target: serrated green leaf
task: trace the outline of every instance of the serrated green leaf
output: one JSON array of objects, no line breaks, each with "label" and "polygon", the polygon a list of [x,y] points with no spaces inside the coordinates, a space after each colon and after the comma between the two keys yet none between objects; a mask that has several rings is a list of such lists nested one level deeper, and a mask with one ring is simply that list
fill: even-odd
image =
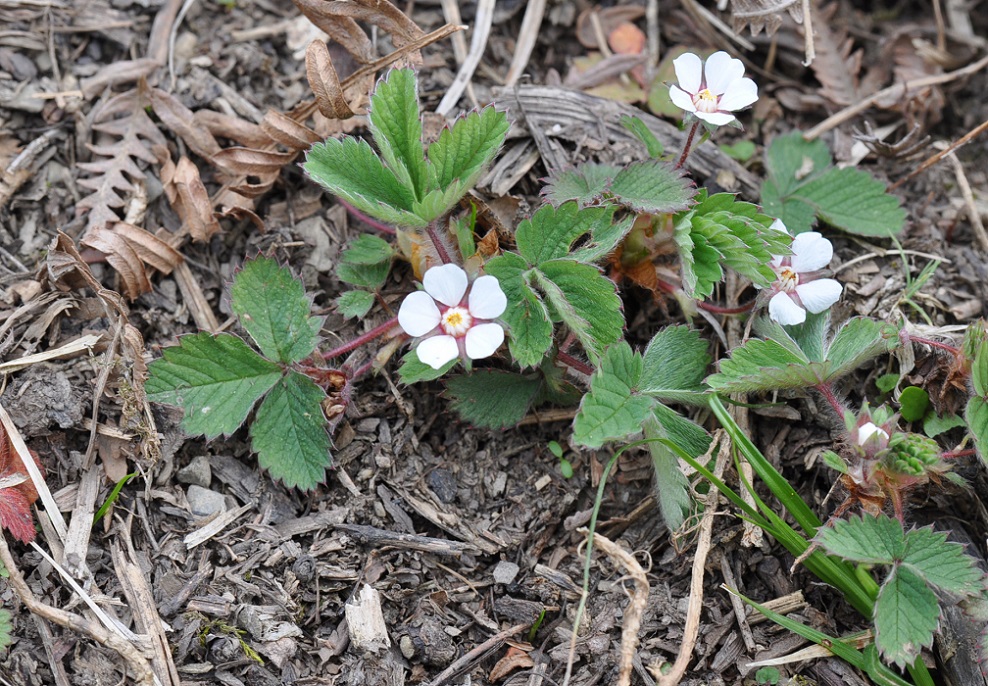
[{"label": "serrated green leaf", "polygon": [[656,404],[653,408],[653,415],[658,422],[661,429],[659,435],[670,440],[692,457],[699,457],[704,455],[710,447],[711,437],[706,430],[662,404]]},{"label": "serrated green leaf", "polygon": [[816,539],[820,546],[829,553],[857,563],[878,564],[890,565],[902,559],[906,551],[906,536],[900,523],[896,520],[884,515],[876,516],[867,515],[860,517],[852,517],[847,520],[836,520],[832,526],[819,529]]},{"label": "serrated green leaf", "polygon": [[384,222],[412,227],[425,227],[429,222],[411,212],[416,197],[410,187],[403,185],[394,172],[387,168],[367,142],[346,136],[343,140],[331,139],[314,145],[307,154],[303,167],[312,179],[334,194],[340,197],[361,211]]},{"label": "serrated green leaf", "polygon": [[3,650],[11,644],[12,640],[13,625],[12,624],[12,617],[9,611],[5,609],[0,609],[0,650]]},{"label": "serrated green leaf", "polygon": [[983,397],[975,396],[968,401],[965,412],[965,420],[974,440],[976,448],[984,461],[988,462],[988,403]]},{"label": "serrated green leaf", "polygon": [[621,170],[619,166],[597,163],[586,163],[577,168],[554,172],[549,178],[541,193],[547,201],[557,207],[569,201],[574,201],[581,207],[585,207],[595,204],[602,199],[611,182]]},{"label": "serrated green leaf", "polygon": [[894,349],[899,346],[898,330],[895,326],[864,317],[855,317],[845,322],[827,348],[826,360],[829,366],[825,380],[832,380],[857,369],[866,361]]},{"label": "serrated green leaf", "polygon": [[481,370],[470,374],[450,378],[446,383],[446,394],[451,400],[451,404],[464,420],[478,427],[494,429],[501,429],[516,426],[527,413],[542,383],[537,377],[497,370]]},{"label": "serrated green leaf", "polygon": [[360,318],[364,317],[374,304],[375,298],[374,294],[368,291],[356,290],[352,290],[344,293],[336,299],[336,304],[339,312],[345,318]]},{"label": "serrated green leaf", "polygon": [[871,237],[886,237],[901,233],[906,214],[897,197],[886,192],[885,184],[860,169],[848,168],[829,170],[825,175],[800,187],[793,197],[805,202],[814,208],[816,215],[831,225],[852,234]]},{"label": "serrated green leaf", "polygon": [[938,416],[935,412],[928,412],[923,419],[923,433],[929,437],[933,438],[952,429],[966,426],[965,420],[955,414],[947,414],[942,417]]},{"label": "serrated green leaf", "polygon": [[617,202],[637,212],[660,213],[673,213],[687,209],[690,205],[690,201],[696,193],[696,189],[691,180],[670,164],[656,160],[649,160],[630,164],[620,171],[610,184],[609,190]]},{"label": "serrated green leaf", "polygon": [[398,370],[399,378],[402,383],[409,385],[416,383],[435,380],[442,377],[458,363],[459,357],[448,362],[439,369],[435,369],[421,361],[415,351],[411,350],[404,357],[401,365]]},{"label": "serrated green leaf", "polygon": [[770,178],[764,182],[761,191],[761,199],[764,212],[781,220],[790,232],[795,235],[809,231],[813,228],[816,217],[814,207],[798,199],[781,195],[775,183]]},{"label": "serrated green leaf", "polygon": [[577,337],[592,361],[596,361],[605,347],[619,340],[623,332],[624,320],[621,301],[617,294],[614,282],[604,276],[596,267],[565,259],[559,259],[541,263],[538,273],[540,287],[545,287],[547,299],[566,324]]},{"label": "serrated green leaf", "polygon": [[519,253],[533,266],[537,266],[546,261],[569,256],[571,246],[577,239],[586,234],[601,230],[610,225],[615,211],[615,207],[586,208],[582,209],[574,202],[567,202],[557,209],[551,205],[545,205],[537,210],[530,219],[523,220],[517,227],[515,238]]},{"label": "serrated green leaf", "polygon": [[270,359],[286,363],[298,362],[308,356],[315,348],[323,319],[310,316],[310,301],[306,295],[304,285],[294,277],[289,269],[280,265],[272,258],[260,257],[246,262],[234,278],[231,290],[231,305],[241,324],[258,346],[263,354]]},{"label": "serrated green leaf", "polygon": [[[693,508],[693,502],[690,492],[689,482],[680,468],[678,456],[666,445],[659,441],[652,440],[647,445],[652,461],[655,477],[656,499],[663,519],[670,531],[678,531]],[[666,437],[664,428],[659,426],[655,418],[651,417],[644,421],[643,428],[646,438],[650,439]]]},{"label": "serrated green leaf", "polygon": [[310,378],[292,370],[273,387],[259,407],[250,431],[253,450],[257,453],[259,465],[268,471],[273,478],[283,482],[288,488],[297,487],[303,490],[310,490],[325,480],[325,471],[331,464],[331,442],[326,427],[327,423],[321,404],[326,395]]},{"label": "serrated green leaf", "polygon": [[354,264],[341,261],[336,265],[336,275],[342,281],[351,285],[372,290],[379,290],[384,284],[390,271],[391,266],[390,262],[382,262],[377,264],[367,265]]},{"label": "serrated green leaf", "polygon": [[389,262],[395,254],[395,250],[388,241],[370,234],[361,234],[355,239],[341,252],[340,259],[344,262],[355,265],[369,266]]},{"label": "serrated green leaf", "polygon": [[769,178],[774,180],[781,195],[789,195],[802,184],[823,174],[831,167],[832,159],[826,144],[820,140],[806,141],[800,131],[793,131],[774,138],[766,152],[766,166]]},{"label": "serrated green leaf", "polygon": [[641,118],[625,115],[620,118],[620,124],[629,131],[640,141],[645,145],[648,154],[650,158],[657,159],[661,158],[664,152],[664,148],[662,144]]},{"label": "serrated green leaf", "polygon": [[766,390],[807,387],[818,384],[816,371],[810,367],[811,363],[802,355],[798,355],[774,340],[751,339],[731,352],[731,357],[720,361],[720,372],[707,377],[706,383],[715,390],[723,392],[751,392],[761,390]]},{"label": "serrated green leaf", "polygon": [[505,114],[497,111],[492,107],[487,107],[479,112],[473,112],[455,121],[451,127],[443,130],[436,141],[428,147],[428,156],[432,163],[435,177],[434,187],[442,189],[456,183],[464,192],[473,186],[477,179],[494,157],[502,144],[509,127],[509,123]]},{"label": "serrated green leaf", "polygon": [[521,367],[537,366],[541,363],[552,344],[553,327],[547,307],[538,294],[533,291],[527,279],[529,267],[524,259],[513,253],[505,253],[485,263],[485,272],[497,278],[507,300],[507,307],[501,318],[508,326],[510,354]]},{"label": "serrated green leaf", "polygon": [[647,347],[643,357],[644,366],[640,388],[641,392],[651,395],[661,401],[668,402],[703,403],[702,381],[711,360],[707,350],[707,344],[698,333],[685,326],[670,326],[656,334]]},{"label": "serrated green leaf", "polygon": [[905,421],[912,422],[922,419],[930,405],[930,399],[928,394],[924,389],[914,386],[910,386],[903,389],[899,399],[900,405],[900,414]]},{"label": "serrated green leaf", "polygon": [[469,188],[469,186],[464,187],[455,183],[444,189],[436,189],[429,192],[419,201],[415,202],[412,209],[415,214],[431,222],[440,218],[456,205],[459,200]]},{"label": "serrated green leaf", "polygon": [[979,594],[983,588],[984,573],[976,565],[975,559],[967,554],[963,545],[947,540],[947,533],[934,531],[931,526],[912,530],[906,534],[906,547],[901,563],[926,581],[926,583],[949,593],[960,596],[971,596]]},{"label": "serrated green leaf", "polygon": [[227,334],[213,335],[206,332],[181,337],[177,346],[166,347],[162,351],[162,357],[149,363],[149,377],[145,386],[149,400],[180,407],[184,410],[182,426],[189,435],[203,434],[210,439],[223,435],[231,435],[243,424],[256,401],[278,382],[282,375],[280,366],[263,358],[251,349],[238,337]]},{"label": "serrated green leaf", "polygon": [[573,438],[578,444],[597,449],[606,441],[619,439],[640,432],[654,402],[651,398],[636,395],[636,386],[640,382],[643,364],[641,356],[634,352],[628,344],[624,341],[608,347],[590,381],[590,391],[583,397],[578,414],[575,418]]},{"label": "serrated green leaf", "polygon": [[429,183],[422,140],[422,126],[417,91],[417,79],[414,71],[410,69],[393,69],[378,83],[374,93],[371,97],[368,124],[381,155],[400,180],[411,188],[417,198],[421,199],[427,191]]},{"label": "serrated green leaf", "polygon": [[988,397],[988,342],[983,341],[976,346],[972,346],[975,350],[971,364],[971,379],[973,388],[976,395],[984,397]]},{"label": "serrated green leaf", "polygon": [[589,264],[595,263],[606,257],[616,250],[618,246],[633,228],[636,217],[632,215],[616,222],[609,222],[597,225],[592,229],[589,242],[571,253],[572,259]]},{"label": "serrated green leaf", "polygon": [[937,597],[922,579],[907,568],[897,566],[883,584],[876,600],[874,621],[876,632],[876,644],[883,658],[901,668],[911,664],[917,659],[922,648],[930,646],[939,623],[940,609]]}]

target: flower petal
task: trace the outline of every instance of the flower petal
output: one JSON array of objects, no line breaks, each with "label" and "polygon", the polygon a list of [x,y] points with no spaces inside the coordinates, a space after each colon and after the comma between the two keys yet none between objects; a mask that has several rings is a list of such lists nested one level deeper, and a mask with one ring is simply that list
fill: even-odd
[{"label": "flower petal", "polygon": [[795,290],[804,307],[810,312],[816,314],[825,311],[838,301],[842,292],[842,285],[834,279],[820,279],[798,285]]},{"label": "flower petal", "polygon": [[710,113],[706,113],[697,111],[694,115],[713,125],[718,126],[724,125],[729,123],[735,119],[734,115],[727,113],[716,112]]},{"label": "flower petal", "polygon": [[468,280],[466,273],[462,268],[454,264],[446,264],[431,268],[424,274],[423,283],[425,291],[436,300],[450,307],[459,305],[462,300],[467,288]]},{"label": "flower petal", "polygon": [[874,435],[878,435],[880,439],[889,440],[889,434],[881,428],[871,422],[867,422],[858,428],[857,437],[857,443],[862,446]]},{"label": "flower petal", "polygon": [[687,52],[675,59],[673,63],[676,75],[680,88],[690,94],[696,94],[701,89],[702,75],[702,62],[699,56],[693,53]]},{"label": "flower petal", "polygon": [[485,275],[477,278],[471,287],[468,302],[469,313],[475,318],[484,319],[493,319],[501,315],[505,311],[507,304],[506,296],[502,290],[496,277],[489,275]]},{"label": "flower petal", "polygon": [[742,61],[731,57],[727,52],[719,51],[707,58],[704,69],[706,87],[715,95],[725,94],[729,86],[734,82],[742,78],[744,74],[744,65]]},{"label": "flower petal", "polygon": [[428,365],[434,369],[439,369],[452,360],[459,356],[459,350],[455,337],[447,335],[437,335],[421,341],[415,350],[421,362]]},{"label": "flower petal", "polygon": [[784,233],[789,233],[788,229],[782,221],[781,219],[775,219],[772,223],[769,228],[773,230],[780,231]]},{"label": "flower petal", "polygon": [[799,274],[818,270],[827,266],[833,258],[833,247],[830,241],[817,232],[804,232],[795,237],[791,246],[793,253],[791,260],[792,268]]},{"label": "flower petal", "polygon": [[398,315],[398,322],[404,332],[410,336],[417,337],[427,334],[438,326],[440,322],[441,314],[432,297],[424,291],[417,291],[408,295],[401,304]]},{"label": "flower petal", "polygon": [[465,348],[467,356],[471,359],[481,359],[489,357],[501,346],[504,340],[504,330],[500,325],[493,323],[474,325],[467,333],[465,337]]},{"label": "flower petal", "polygon": [[754,81],[748,78],[741,78],[729,84],[718,104],[718,109],[726,111],[735,111],[746,107],[754,103],[758,98],[757,86]]},{"label": "flower petal", "polygon": [[771,319],[783,325],[796,325],[801,324],[805,321],[806,315],[806,311],[795,302],[788,294],[780,292],[771,298],[769,302],[769,315]]},{"label": "flower petal", "polygon": [[669,94],[673,104],[682,109],[689,112],[696,112],[697,109],[690,96],[690,95],[676,85],[671,85],[670,88]]}]

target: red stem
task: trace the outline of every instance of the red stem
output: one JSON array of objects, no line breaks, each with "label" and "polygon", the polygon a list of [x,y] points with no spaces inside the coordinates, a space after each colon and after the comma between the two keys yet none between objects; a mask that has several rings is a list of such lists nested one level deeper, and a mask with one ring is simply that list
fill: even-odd
[{"label": "red stem", "polygon": [[360,377],[372,368],[375,360],[371,358],[348,376],[348,381],[352,383],[352,382]]},{"label": "red stem", "polygon": [[728,308],[715,305],[701,301],[697,301],[697,306],[701,309],[714,313],[728,315],[745,313],[751,311],[755,305],[755,301],[751,301],[738,307]]},{"label": "red stem", "polygon": [[950,345],[942,342],[926,338],[915,336],[908,334],[907,339],[909,342],[918,343],[941,349],[949,352],[955,355],[959,354],[960,352],[959,348]]},{"label": "red stem", "polygon": [[557,351],[557,359],[561,362],[573,369],[588,376],[592,376],[594,369],[587,364],[567,353],[562,351]]},{"label": "red stem", "polygon": [[831,385],[829,384],[820,384],[815,387],[824,397],[838,416],[843,420],[845,414],[846,408],[836,396]]},{"label": "red stem", "polygon": [[956,458],[974,455],[976,454],[976,449],[966,449],[964,450],[949,451],[941,454],[941,459],[954,459]]},{"label": "red stem", "polygon": [[344,200],[337,198],[338,202],[353,216],[373,228],[383,233],[390,235],[396,235],[396,229],[381,222],[365,214]]},{"label": "red stem", "polygon": [[444,264],[448,264],[452,262],[450,255],[445,242],[436,230],[435,222],[431,222],[426,228],[426,232],[433,244],[437,252],[441,262]]},{"label": "red stem", "polygon": [[694,137],[699,126],[699,122],[697,121],[693,123],[693,124],[686,139],[682,153],[678,161],[675,166],[676,169],[682,168],[687,158],[693,143]]},{"label": "red stem", "polygon": [[341,356],[383,335],[393,328],[398,324],[398,318],[391,319],[350,341],[340,346],[322,354],[323,359],[327,360]]}]

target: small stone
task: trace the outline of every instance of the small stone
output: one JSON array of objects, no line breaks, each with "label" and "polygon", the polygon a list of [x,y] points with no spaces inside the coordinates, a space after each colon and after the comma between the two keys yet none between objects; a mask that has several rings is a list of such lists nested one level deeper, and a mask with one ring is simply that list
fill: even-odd
[{"label": "small stone", "polygon": [[380,423],[380,418],[371,417],[360,420],[357,425],[357,431],[363,433],[371,433],[376,431],[378,426]]},{"label": "small stone", "polygon": [[493,571],[493,576],[496,583],[503,584],[509,584],[513,582],[520,571],[520,567],[516,564],[512,562],[500,560]]},{"label": "small stone", "polygon": [[187,493],[187,498],[192,514],[199,517],[204,517],[214,515],[222,512],[226,510],[225,497],[221,494],[197,485],[189,485]]},{"label": "small stone", "polygon": [[189,464],[182,468],[177,473],[177,477],[180,483],[196,485],[204,488],[208,488],[211,482],[211,465],[208,457],[203,455],[195,457]]}]

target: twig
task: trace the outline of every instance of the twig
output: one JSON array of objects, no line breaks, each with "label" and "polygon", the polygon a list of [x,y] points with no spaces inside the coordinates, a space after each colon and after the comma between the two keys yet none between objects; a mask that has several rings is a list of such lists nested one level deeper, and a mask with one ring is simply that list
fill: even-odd
[{"label": "twig", "polygon": [[810,0],[802,0],[803,11],[804,45],[804,50],[805,58],[802,64],[807,67],[811,65],[815,58],[815,45],[813,35],[813,28],[812,19],[813,5]]},{"label": "twig", "polygon": [[493,13],[495,0],[478,0],[475,20],[469,53],[451,85],[437,107],[436,112],[444,116],[450,112],[456,104],[472,77],[483,56],[487,43],[493,21]]},{"label": "twig", "polygon": [[824,133],[868,109],[871,105],[880,100],[892,95],[904,96],[907,92],[919,88],[946,83],[965,76],[975,73],[988,65],[988,55],[981,59],[962,68],[944,74],[921,78],[893,85],[869,96],[859,102],[849,106],[829,117],[802,135],[806,141],[812,141]]},{"label": "twig", "polygon": [[527,5],[510,67],[506,77],[504,86],[509,88],[515,85],[527,66],[537,39],[546,8],[546,0],[531,0]]},{"label": "twig", "polygon": [[929,168],[945,157],[964,145],[988,128],[988,119],[950,145],[943,149],[933,154],[905,177],[895,182],[889,187],[889,191],[894,190]]},{"label": "twig", "polygon": [[961,162],[955,155],[951,154],[948,158],[953,165],[959,189],[966,205],[969,220],[973,228],[976,239],[984,252],[988,253],[988,233],[981,218],[980,212],[976,204],[973,192]]},{"label": "twig", "polygon": [[471,663],[497,647],[511,636],[520,632],[527,628],[528,624],[518,624],[502,631],[492,636],[456,660],[431,682],[428,686],[440,686],[445,683],[460,671]]}]

